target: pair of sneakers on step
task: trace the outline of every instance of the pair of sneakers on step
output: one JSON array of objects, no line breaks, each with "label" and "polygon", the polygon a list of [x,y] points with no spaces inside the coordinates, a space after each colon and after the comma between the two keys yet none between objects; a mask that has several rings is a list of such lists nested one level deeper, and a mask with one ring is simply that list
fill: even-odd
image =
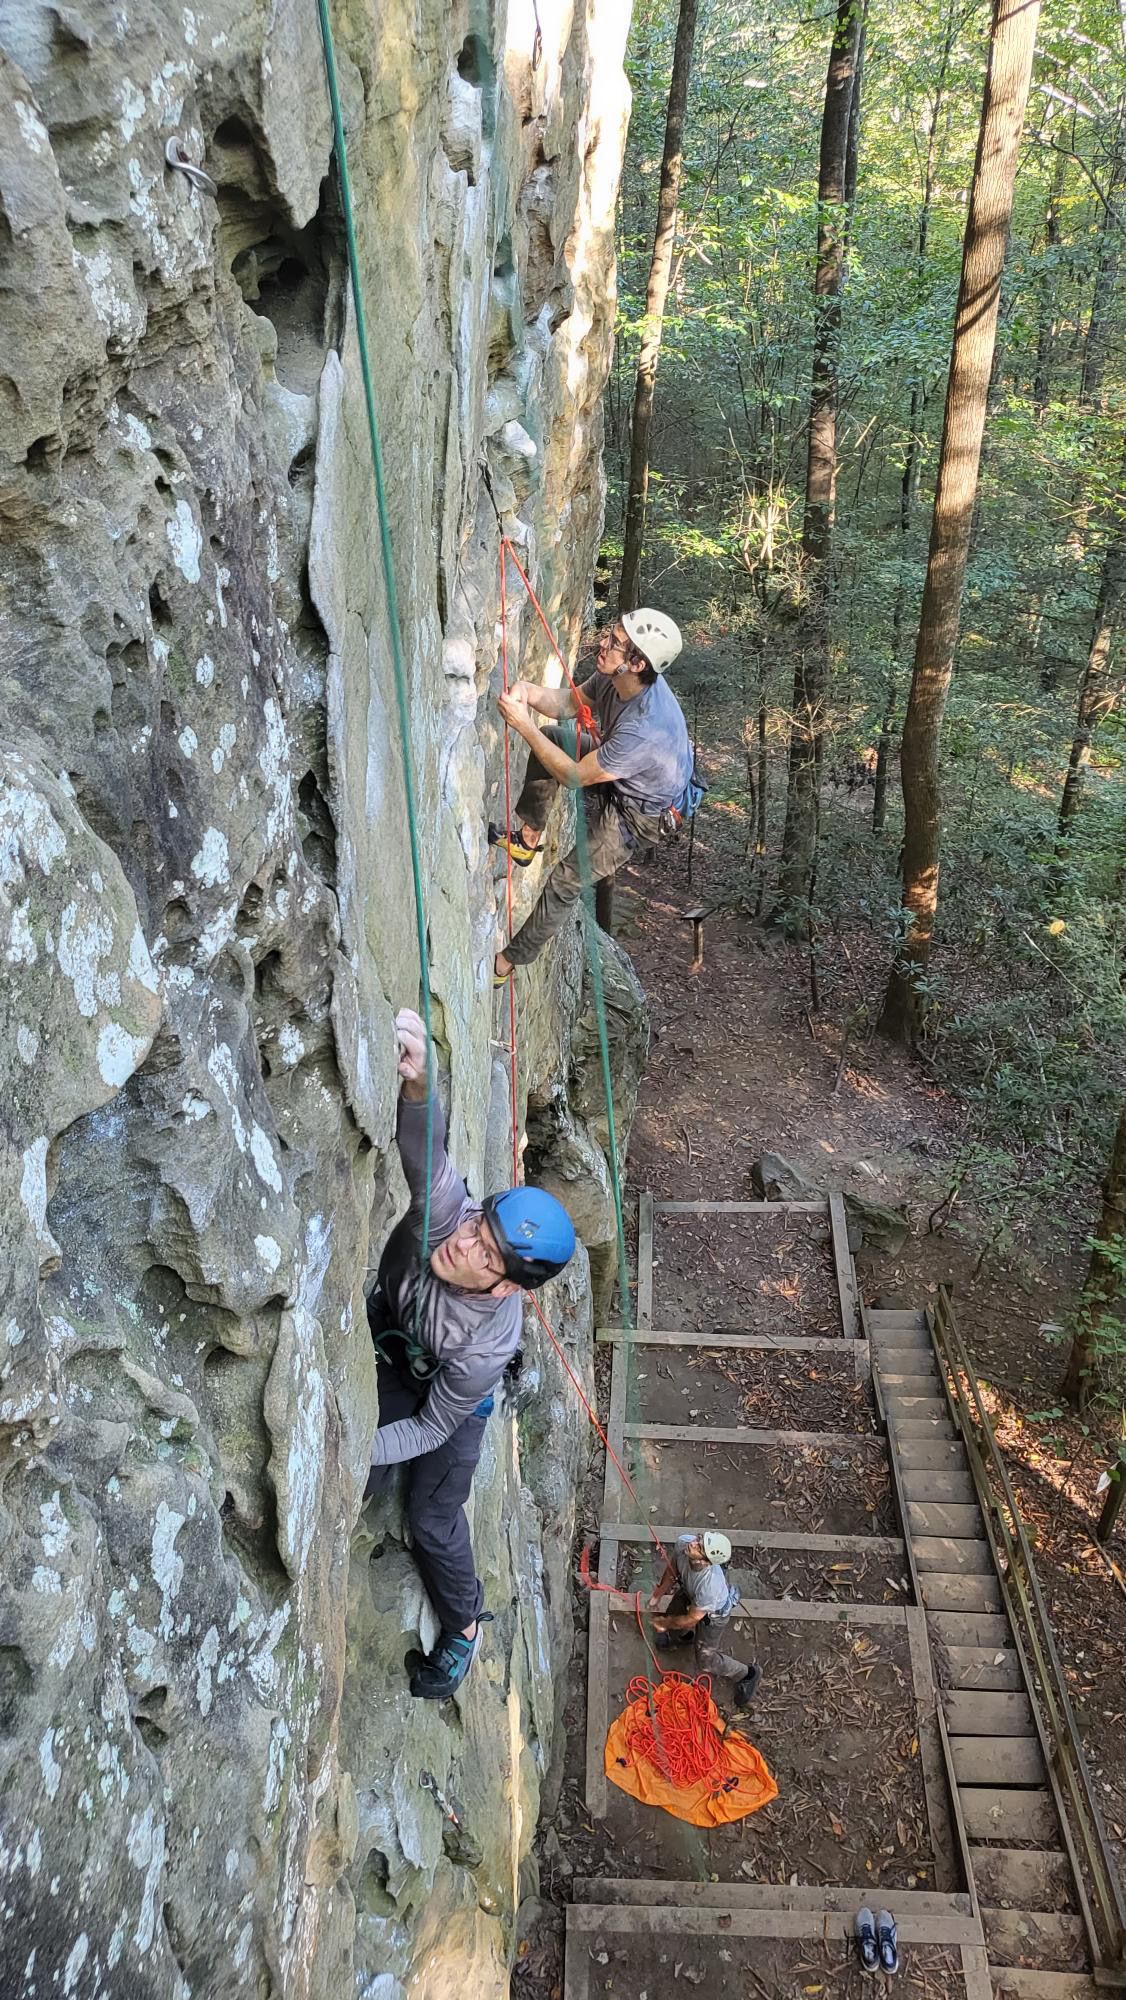
[{"label": "pair of sneakers on step", "polygon": [[862,1970],[866,1972],[883,1972],[887,1977],[899,1971],[896,1921],[890,1912],[881,1909],[877,1920],[870,1909],[864,1907],[857,1914],[855,1925],[857,1952]]}]

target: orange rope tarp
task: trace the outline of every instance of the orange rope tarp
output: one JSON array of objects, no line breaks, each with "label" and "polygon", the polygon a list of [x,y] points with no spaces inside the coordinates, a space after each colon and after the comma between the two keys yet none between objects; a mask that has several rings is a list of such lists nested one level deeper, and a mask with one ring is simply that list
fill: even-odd
[{"label": "orange rope tarp", "polygon": [[655,1683],[640,1677],[630,1682],[627,1706],[609,1727],[603,1764],[607,1778],[641,1803],[658,1807],[689,1824],[710,1828],[732,1823],[770,1803],[778,1794],[778,1786],[757,1749],[740,1733],[726,1728],[712,1698],[707,1674],[693,1680],[676,1673],[666,1673]]}]

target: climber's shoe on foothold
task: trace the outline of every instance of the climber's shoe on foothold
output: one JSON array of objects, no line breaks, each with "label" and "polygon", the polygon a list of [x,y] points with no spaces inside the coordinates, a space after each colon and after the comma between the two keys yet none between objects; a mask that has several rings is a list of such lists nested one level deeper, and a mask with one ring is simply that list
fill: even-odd
[{"label": "climber's shoe on foothold", "polygon": [[538,845],[529,845],[518,835],[509,832],[497,824],[490,822],[488,830],[489,844],[506,852],[518,867],[527,867],[533,861],[538,850]]},{"label": "climber's shoe on foothold", "polygon": [[879,1963],[885,1975],[897,1974],[900,1968],[897,1944],[897,1927],[895,1919],[890,1912],[883,1910],[879,1914],[878,1927]]},{"label": "climber's shoe on foothold", "polygon": [[752,1664],[747,1673],[734,1689],[734,1697],[739,1711],[746,1711],[750,1706],[762,1680],[763,1670],[759,1664]]},{"label": "climber's shoe on foothold", "polygon": [[433,1651],[422,1658],[411,1674],[410,1693],[415,1699],[442,1700],[453,1695],[465,1680],[479,1652],[483,1636],[483,1623],[489,1621],[490,1614],[481,1613],[478,1618],[474,1637],[466,1638],[463,1634],[443,1630]]},{"label": "climber's shoe on foothold", "polygon": [[875,1919],[870,1909],[864,1906],[857,1913],[854,1929],[859,1961],[863,1971],[872,1972],[880,1970],[881,1960],[878,1946]]}]

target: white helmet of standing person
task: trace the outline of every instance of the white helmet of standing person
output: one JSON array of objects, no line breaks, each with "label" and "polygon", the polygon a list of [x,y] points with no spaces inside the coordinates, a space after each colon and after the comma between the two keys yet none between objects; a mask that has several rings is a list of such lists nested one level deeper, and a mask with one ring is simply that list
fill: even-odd
[{"label": "white helmet of standing person", "polygon": [[653,608],[644,607],[620,614],[620,621],[636,650],[642,653],[657,675],[665,673],[682,651],[683,642],[680,630],[674,620],[666,614]]},{"label": "white helmet of standing person", "polygon": [[726,1535],[719,1531],[711,1530],[705,1532],[701,1538],[704,1554],[710,1563],[724,1565],[731,1561],[732,1553],[732,1544]]}]

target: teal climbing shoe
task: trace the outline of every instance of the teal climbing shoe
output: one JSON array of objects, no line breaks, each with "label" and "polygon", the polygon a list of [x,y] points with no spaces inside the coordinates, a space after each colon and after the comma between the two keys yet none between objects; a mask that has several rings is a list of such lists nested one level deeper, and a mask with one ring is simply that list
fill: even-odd
[{"label": "teal climbing shoe", "polygon": [[413,1697],[426,1700],[442,1700],[452,1696],[465,1680],[479,1652],[483,1636],[483,1623],[488,1622],[489,1614],[482,1613],[478,1618],[476,1632],[471,1640],[459,1632],[442,1631],[433,1652],[420,1658],[410,1678],[410,1692]]}]

